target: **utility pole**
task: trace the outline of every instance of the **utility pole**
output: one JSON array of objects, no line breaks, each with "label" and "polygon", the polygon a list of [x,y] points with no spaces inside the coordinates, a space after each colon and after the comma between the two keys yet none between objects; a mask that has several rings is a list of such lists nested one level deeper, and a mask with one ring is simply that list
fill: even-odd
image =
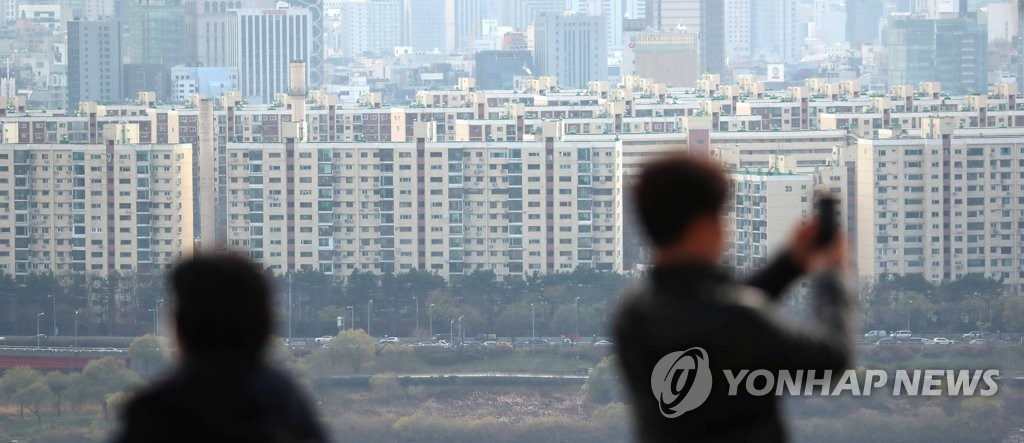
[{"label": "utility pole", "polygon": [[373,301],[374,300],[370,299],[367,306],[367,335],[370,335],[372,338],[371,329],[371,320]]},{"label": "utility pole", "polygon": [[416,326],[415,328],[414,335],[418,334],[419,332],[420,325],[419,320],[419,310],[418,295],[414,296],[415,310],[415,322]]}]

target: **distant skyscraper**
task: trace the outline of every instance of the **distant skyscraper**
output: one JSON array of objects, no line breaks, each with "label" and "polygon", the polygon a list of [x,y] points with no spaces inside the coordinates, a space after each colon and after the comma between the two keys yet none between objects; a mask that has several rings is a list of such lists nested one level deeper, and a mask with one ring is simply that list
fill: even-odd
[{"label": "distant skyscraper", "polygon": [[478,52],[475,56],[475,71],[476,87],[481,90],[501,90],[514,89],[514,77],[519,76],[525,76],[532,71],[533,61],[531,53],[526,50],[495,50]]},{"label": "distant skyscraper", "polygon": [[739,63],[751,60],[751,14],[752,0],[724,0],[724,14],[725,54],[731,63]]},{"label": "distant skyscraper", "polygon": [[599,16],[603,17],[606,23],[607,35],[607,46],[610,51],[621,49],[623,42],[623,21],[624,13],[622,0],[571,0],[571,8],[574,12],[583,14]]},{"label": "distant skyscraper", "polygon": [[467,53],[471,51],[475,42],[482,34],[481,30],[484,8],[481,0],[447,0],[448,4],[447,11],[449,18],[445,23],[452,22],[451,26],[445,25],[449,30],[447,37],[447,46],[450,52]]},{"label": "distant skyscraper", "polygon": [[883,16],[883,12],[884,0],[857,0],[846,2],[847,19],[846,30],[846,36],[848,41],[853,44],[868,43],[879,42],[879,32],[880,22]]},{"label": "distant skyscraper", "polygon": [[683,30],[698,34],[700,39],[700,53],[701,71],[713,73],[723,73],[725,66],[725,48],[726,44],[725,27],[725,8],[722,0],[647,0],[645,13],[646,19],[652,28],[668,31]]},{"label": "distant skyscraper", "polygon": [[415,52],[429,52],[435,50],[446,52],[446,33],[451,31],[454,36],[454,31],[446,27],[447,9],[448,0],[416,0],[405,3],[404,20],[408,38],[404,45],[412,47]]},{"label": "distant skyscraper", "polygon": [[340,29],[336,36],[338,40],[333,45],[347,56],[353,56],[365,53],[392,54],[395,46],[400,46],[404,40],[403,35],[403,0],[342,0],[339,4]]},{"label": "distant skyscraper", "polygon": [[18,0],[0,0],[0,16],[5,24],[12,24],[17,20]]},{"label": "distant skyscraper", "polygon": [[324,0],[284,0],[294,7],[298,7],[306,9],[310,13],[311,36],[309,57],[305,61],[307,62],[308,80],[308,86],[315,88],[323,85],[325,48],[325,33]]},{"label": "distant skyscraper", "polygon": [[235,11],[238,17],[239,75],[242,95],[252,101],[267,103],[271,102],[277,93],[284,93],[288,91],[289,79],[289,63],[298,60],[306,61],[310,60],[312,34],[311,15],[308,9],[295,7],[276,9],[243,9]]},{"label": "distant skyscraper", "polygon": [[584,88],[589,81],[608,80],[608,73],[605,22],[600,16],[553,14],[541,12],[537,17],[535,24],[535,65],[538,75],[556,76],[559,86],[566,88]]},{"label": "distant skyscraper", "polygon": [[940,82],[944,91],[959,94],[987,91],[987,28],[971,18],[932,20],[903,15],[890,17],[884,33],[884,42],[888,64],[888,79],[890,85],[917,85],[923,82]]},{"label": "distant skyscraper", "polygon": [[68,112],[76,109],[80,101],[94,101],[102,103],[114,103],[122,101],[122,38],[120,22],[115,20],[85,21],[68,21]]},{"label": "distant skyscraper", "polygon": [[846,43],[848,39],[846,34],[847,12],[844,0],[815,0],[813,6],[814,7],[813,16],[814,23],[813,28],[815,39],[820,43],[827,46],[838,45]]},{"label": "distant skyscraper", "polygon": [[238,9],[274,9],[278,0],[242,0],[231,3],[216,0],[198,0],[188,2],[185,20],[186,24],[186,63],[211,67],[236,67],[238,62],[236,15],[228,12]]},{"label": "distant skyscraper", "polygon": [[536,21],[536,16],[540,13],[558,14],[564,12],[567,6],[565,0],[501,0],[499,3],[499,11],[498,20],[500,25],[505,26],[509,26],[521,31],[525,31],[528,26]]},{"label": "distant skyscraper", "polygon": [[81,16],[78,18],[85,20],[99,20],[107,18],[107,19],[116,17],[117,5],[115,0],[83,0],[81,7]]},{"label": "distant skyscraper", "polygon": [[133,0],[124,3],[124,31],[127,39],[125,43],[125,62],[133,64],[156,64],[171,66],[186,62],[186,47],[181,40],[185,27],[185,7],[181,0]]},{"label": "distant skyscraper", "polygon": [[800,56],[799,51],[802,46],[801,37],[801,27],[805,25],[800,22],[797,12],[799,1],[795,0],[752,0],[751,7],[751,33],[752,57],[756,60],[768,62],[793,63],[799,61]]}]

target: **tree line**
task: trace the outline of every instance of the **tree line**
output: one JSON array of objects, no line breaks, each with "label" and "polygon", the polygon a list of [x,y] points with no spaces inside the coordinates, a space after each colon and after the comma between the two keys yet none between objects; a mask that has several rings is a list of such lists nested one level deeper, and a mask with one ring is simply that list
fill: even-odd
[{"label": "tree line", "polygon": [[[448,333],[461,327],[467,337],[481,333],[520,337],[572,335],[577,332],[585,336],[606,334],[605,324],[623,288],[634,280],[624,275],[581,268],[572,272],[528,277],[500,277],[490,271],[479,271],[447,280],[437,274],[420,271],[381,275],[359,271],[344,279],[309,269],[283,275],[265,274],[275,285],[279,332],[282,336],[307,337],[337,334],[339,316],[346,329],[353,327],[366,330],[375,336],[425,336],[431,333]],[[109,276],[34,274],[17,280],[7,275],[0,276],[0,335],[32,336],[36,334],[54,335],[54,322],[59,336],[137,336],[152,332],[166,314],[168,294],[163,275],[114,274]]]}]

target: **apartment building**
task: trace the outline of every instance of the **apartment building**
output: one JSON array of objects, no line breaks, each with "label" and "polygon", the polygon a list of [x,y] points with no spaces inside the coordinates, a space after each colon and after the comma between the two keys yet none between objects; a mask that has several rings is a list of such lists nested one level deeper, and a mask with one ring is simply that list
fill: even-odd
[{"label": "apartment building", "polygon": [[774,168],[770,171],[737,171],[729,174],[730,190],[730,203],[728,207],[729,238],[726,261],[738,275],[745,275],[763,267],[769,259],[783,250],[794,229],[803,217],[809,215],[813,204],[814,178],[813,174],[799,173]]},{"label": "apartment building", "polygon": [[958,128],[955,118],[938,116],[922,120],[923,128],[915,133],[883,132],[878,139],[858,139],[856,147],[856,174],[857,266],[862,278],[873,278],[880,274],[921,274],[931,282],[946,281],[969,274],[980,274],[1002,280],[1011,288],[1020,290],[1024,279],[1024,198],[1016,197],[1024,191],[1024,131],[1018,128]]},{"label": "apartment building", "polygon": [[192,149],[191,144],[140,144],[137,124],[107,126],[103,142],[72,144],[37,143],[7,145],[0,153],[0,272],[21,276],[33,273],[53,272],[59,274],[81,272],[108,275],[112,273],[148,273],[162,270],[193,250]]},{"label": "apartment building", "polygon": [[419,268],[447,276],[489,269],[500,275],[524,275],[570,271],[582,265],[608,271],[622,272],[621,241],[621,152],[615,143],[570,142],[557,139],[557,125],[547,125],[543,141],[494,143],[486,142],[439,142],[432,124],[420,123],[415,126],[415,142],[385,143],[228,143],[227,150],[227,246],[248,250],[251,257],[278,272],[308,268],[344,276],[356,272],[401,272]]}]

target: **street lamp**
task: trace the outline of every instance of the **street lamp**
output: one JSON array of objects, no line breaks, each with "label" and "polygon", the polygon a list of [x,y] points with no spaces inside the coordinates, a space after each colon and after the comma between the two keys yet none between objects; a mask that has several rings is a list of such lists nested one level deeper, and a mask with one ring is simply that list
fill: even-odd
[{"label": "street lamp", "polygon": [[373,301],[374,300],[370,299],[367,306],[367,334],[371,336],[372,338],[371,329],[371,320]]},{"label": "street lamp", "polygon": [[419,310],[418,295],[414,295],[415,311],[415,321],[416,327],[414,332],[414,336],[419,334],[419,326],[420,328],[419,319]]},{"label": "street lamp", "polygon": [[51,311],[52,315],[53,323],[53,335],[57,337],[58,333],[56,322],[56,296],[53,294],[48,294],[47,297],[52,299],[53,306]]},{"label": "street lamp", "polygon": [[290,272],[288,275],[287,287],[288,307],[288,317],[287,321],[288,333],[288,343],[291,343],[292,339],[292,288],[293,276]]},{"label": "street lamp", "polygon": [[40,323],[40,318],[45,314],[41,312],[37,314],[37,331],[36,335],[37,343],[37,349],[41,347],[40,340],[41,336]]},{"label": "street lamp", "polygon": [[464,339],[464,335],[463,322],[464,315],[460,315],[458,318],[459,326],[459,344],[460,342],[461,344]]},{"label": "street lamp", "polygon": [[450,319],[450,332],[449,337],[450,343],[448,344],[454,344],[454,319]]},{"label": "street lamp", "polygon": [[578,319],[579,313],[579,304],[580,298],[578,295],[575,299],[575,303],[574,322],[575,323],[574,328],[574,340],[579,337]]},{"label": "street lamp", "polygon": [[350,315],[350,319],[349,324],[350,322],[349,328],[350,330],[354,329],[354,322],[355,324],[354,316],[354,308],[351,304],[345,308],[349,311]]},{"label": "street lamp", "polygon": [[74,342],[74,347],[78,349],[78,322],[79,310],[76,309],[74,312],[75,324],[74,331],[75,335]]},{"label": "street lamp", "polygon": [[913,303],[913,300],[908,300],[907,309],[907,324],[906,328],[909,332],[910,328],[910,321],[911,307]]},{"label": "street lamp", "polygon": [[428,310],[429,324],[429,335],[432,339],[433,338],[432,317],[433,307],[434,309],[435,304],[431,303],[429,306]]},{"label": "street lamp", "polygon": [[530,303],[531,311],[531,339],[536,338],[535,327],[535,307],[534,303]]}]

